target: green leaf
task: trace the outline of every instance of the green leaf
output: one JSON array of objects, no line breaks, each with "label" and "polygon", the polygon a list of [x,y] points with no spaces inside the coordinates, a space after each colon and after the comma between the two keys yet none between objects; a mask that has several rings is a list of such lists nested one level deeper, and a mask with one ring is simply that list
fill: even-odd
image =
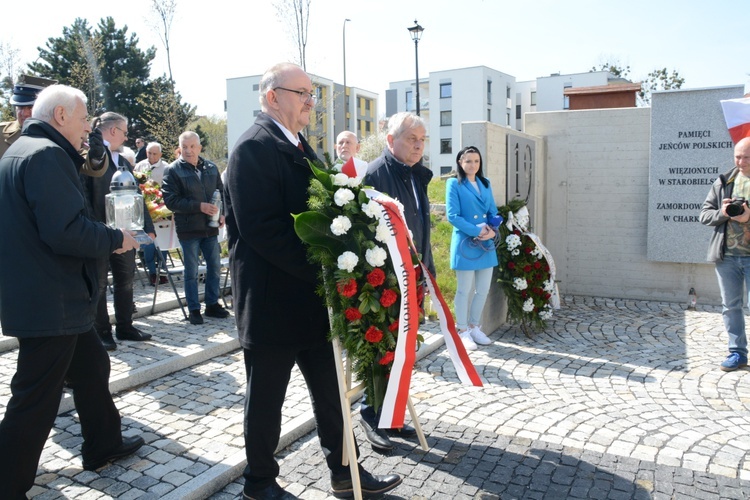
[{"label": "green leaf", "polygon": [[332,220],[324,214],[317,212],[308,211],[300,214],[292,215],[294,219],[294,229],[300,239],[304,242],[310,245],[325,248],[334,256],[340,255],[347,249],[345,244],[333,235],[330,230]]},{"label": "green leaf", "polygon": [[308,159],[308,163],[314,175],[321,183],[326,189],[330,191],[334,189],[334,188],[330,173],[317,167]]}]

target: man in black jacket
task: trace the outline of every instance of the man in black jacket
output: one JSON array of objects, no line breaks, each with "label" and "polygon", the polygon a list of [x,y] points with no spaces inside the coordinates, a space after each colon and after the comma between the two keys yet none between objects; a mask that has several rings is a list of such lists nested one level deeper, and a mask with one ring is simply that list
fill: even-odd
[{"label": "man in black jacket", "polygon": [[[219,304],[220,280],[220,249],[217,237],[220,229],[224,224],[224,217],[221,213],[221,208],[212,204],[212,198],[217,190],[221,194],[223,186],[217,166],[199,156],[201,149],[200,138],[196,132],[188,131],[180,134],[179,141],[181,156],[165,170],[162,187],[163,198],[168,209],[172,211],[177,235],[183,251],[185,292],[189,313],[190,324],[203,324],[198,289],[199,252],[203,254],[206,264],[205,293],[205,316],[225,319],[230,314]],[[218,215],[218,225],[209,225],[211,218]]]},{"label": "man in black jacket", "polygon": [[[412,233],[413,241],[422,261],[434,276],[435,270],[431,248],[429,202],[427,191],[427,186],[433,175],[432,171],[423,166],[421,162],[426,140],[426,126],[421,117],[406,111],[392,115],[388,123],[387,144],[381,156],[369,164],[363,184],[373,186],[376,190],[386,193],[402,203],[407,226]],[[365,401],[362,406],[360,412],[366,437],[375,448],[388,451],[394,447],[388,436],[389,434],[404,437],[411,437],[417,434],[413,427],[408,426],[398,429],[381,429],[376,426],[380,416]]]},{"label": "man in black jacket", "polygon": [[58,411],[64,380],[72,388],[83,439],[81,450],[84,470],[95,470],[111,460],[134,453],[145,442],[140,437],[122,438],[120,417],[108,388],[110,368],[109,359],[93,327],[97,293],[96,260],[110,254],[131,251],[139,246],[130,234],[110,228],[90,219],[78,173],[85,160],[77,152],[91,129],[87,121],[86,98],[82,91],[56,84],[41,92],[21,136],[8,150],[0,162],[0,234],[0,260],[7,264],[0,276],[0,322],[4,335],[18,337],[19,346],[16,372],[11,382],[11,396],[0,430],[0,489],[2,498],[22,499],[33,484],[40,456]]},{"label": "man in black jacket", "polygon": [[[308,124],[316,99],[310,78],[299,66],[282,62],[266,71],[260,82],[261,113],[251,128],[242,135],[229,158],[225,195],[233,293],[239,339],[243,348],[247,377],[244,426],[247,463],[244,473],[244,499],[295,499],[275,482],[280,470],[273,455],[280,436],[282,406],[293,366],[297,364],[306,381],[313,403],[319,437],[330,473],[334,497],[352,496],[352,481],[348,467],[342,465],[343,443],[343,415],[339,397],[333,348],[327,337],[329,330],[328,313],[323,299],[316,294],[318,268],[308,262],[305,247],[294,231],[292,214],[307,211],[308,188],[312,173],[306,160],[316,160],[315,154],[299,132]],[[374,476],[359,466],[363,493],[368,496],[390,491],[402,482],[398,475]]]},{"label": "man in black jacket", "polygon": [[[112,334],[112,327],[107,306],[107,274],[110,269],[112,273],[113,295],[115,318],[115,335],[118,340],[145,341],[151,339],[151,334],[141,331],[133,326],[132,316],[134,311],[133,292],[133,285],[135,269],[135,251],[119,254],[114,254],[99,260],[99,298],[95,327],[107,351],[117,349]],[[117,151],[127,139],[127,118],[115,112],[105,112],[95,120],[93,125],[101,133],[107,147],[108,166],[103,175],[94,178],[85,170],[81,178],[95,220],[106,223],[105,196],[110,193],[110,183],[119,167],[128,168],[132,174],[132,167]],[[144,201],[144,230],[151,238],[155,238],[155,230]]]}]

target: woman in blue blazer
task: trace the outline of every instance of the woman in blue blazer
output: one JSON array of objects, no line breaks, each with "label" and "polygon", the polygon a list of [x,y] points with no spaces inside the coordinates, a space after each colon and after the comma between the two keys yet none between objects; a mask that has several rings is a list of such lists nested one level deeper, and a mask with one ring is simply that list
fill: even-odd
[{"label": "woman in blue blazer", "polygon": [[[457,288],[454,304],[457,330],[467,350],[477,349],[477,344],[487,345],[492,342],[481,329],[479,324],[491,283],[494,268],[498,263],[494,242],[495,232],[488,223],[490,218],[497,215],[497,209],[489,181],[483,176],[481,155],[477,147],[469,146],[462,149],[457,156],[457,177],[449,179],[446,184],[446,208],[448,220],[453,226],[450,254],[451,267],[457,274]],[[474,293],[470,295],[473,287]]]}]

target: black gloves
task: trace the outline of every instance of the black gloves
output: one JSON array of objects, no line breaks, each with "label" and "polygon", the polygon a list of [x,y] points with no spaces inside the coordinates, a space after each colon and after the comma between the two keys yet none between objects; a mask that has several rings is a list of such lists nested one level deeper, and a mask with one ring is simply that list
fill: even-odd
[{"label": "black gloves", "polygon": [[93,161],[100,162],[104,157],[106,152],[101,131],[97,127],[89,134],[88,141],[89,145],[88,158]]}]

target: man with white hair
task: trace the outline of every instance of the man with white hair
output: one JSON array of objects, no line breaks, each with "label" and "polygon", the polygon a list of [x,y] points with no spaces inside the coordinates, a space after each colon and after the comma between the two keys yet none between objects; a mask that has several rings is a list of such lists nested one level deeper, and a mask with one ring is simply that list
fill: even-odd
[{"label": "man with white hair", "polygon": [[56,418],[65,381],[71,389],[81,428],[83,469],[96,470],[112,460],[132,454],[145,443],[141,437],[122,437],[120,416],[109,391],[110,361],[94,327],[95,308],[97,303],[97,259],[135,249],[139,245],[130,234],[94,221],[87,207],[79,175],[85,159],[78,153],[91,130],[87,118],[86,97],[80,90],[61,85],[52,85],[41,92],[20,138],[12,144],[0,161],[0,230],[6,237],[0,239],[0,259],[8,264],[0,275],[0,321],[3,335],[17,337],[19,345],[16,372],[11,381],[11,398],[0,426],[0,487],[3,498],[26,498],[25,493],[32,487],[43,447]]},{"label": "man with white hair", "polygon": [[[422,261],[434,276],[435,270],[431,248],[429,203],[427,187],[433,175],[432,171],[421,164],[426,140],[426,128],[424,120],[420,116],[407,112],[402,112],[394,115],[389,119],[386,139],[387,143],[382,155],[369,164],[364,184],[372,186],[379,191],[386,193],[402,203],[407,226],[412,233],[414,243]],[[360,413],[366,437],[375,448],[382,450],[390,450],[394,447],[388,436],[413,437],[417,432],[410,426],[394,429],[382,429],[377,426],[379,416],[366,402],[361,407]]]},{"label": "man with white hair", "polygon": [[339,159],[333,167],[340,171],[343,165],[353,157],[353,161],[357,177],[364,177],[367,171],[368,163],[356,157],[360,150],[361,146],[355,133],[347,130],[342,132],[337,136],[336,145],[336,152]]}]

